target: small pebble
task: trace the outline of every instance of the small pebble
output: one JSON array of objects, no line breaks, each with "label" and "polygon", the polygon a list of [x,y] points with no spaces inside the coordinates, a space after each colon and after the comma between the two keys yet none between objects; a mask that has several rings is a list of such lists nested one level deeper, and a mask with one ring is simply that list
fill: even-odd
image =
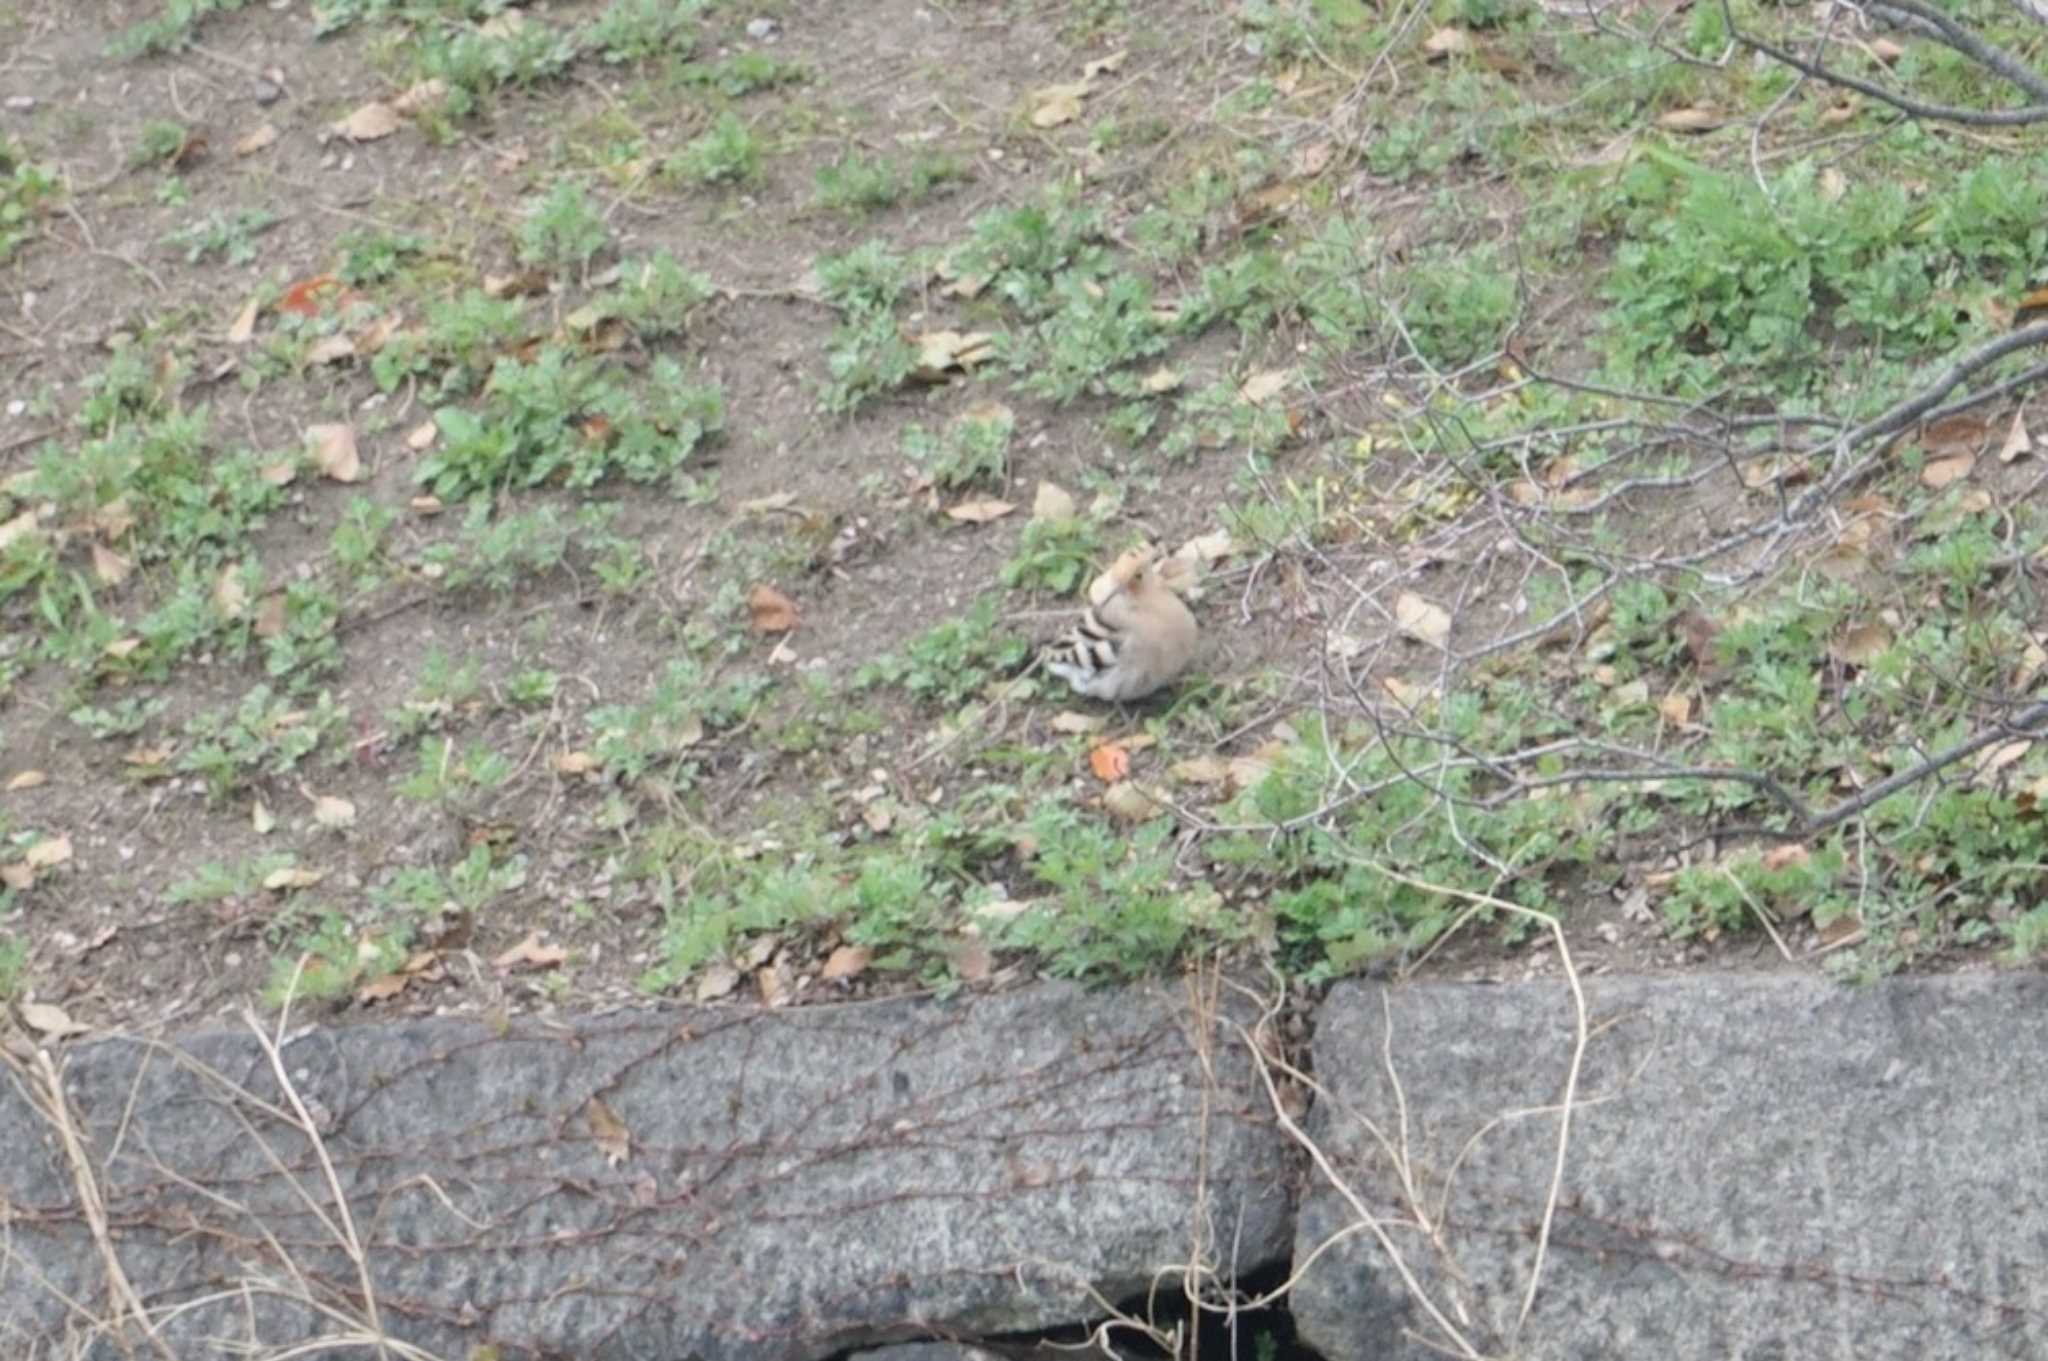
[{"label": "small pebble", "polygon": [[282,91],[279,86],[266,79],[258,79],[253,88],[253,97],[256,103],[266,107],[273,104],[282,97]]},{"label": "small pebble", "polygon": [[746,27],[747,37],[759,41],[774,41],[780,34],[779,22],[771,18],[761,17],[749,21]]},{"label": "small pebble", "polygon": [[27,112],[32,110],[36,104],[35,97],[27,95],[14,95],[6,98],[4,102],[6,109],[17,112]]}]

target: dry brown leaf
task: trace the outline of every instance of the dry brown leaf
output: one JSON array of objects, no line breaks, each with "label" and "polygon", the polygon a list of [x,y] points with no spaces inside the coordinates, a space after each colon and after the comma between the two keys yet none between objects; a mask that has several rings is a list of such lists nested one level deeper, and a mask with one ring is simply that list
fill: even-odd
[{"label": "dry brown leaf", "polygon": [[1061,125],[1078,118],[1082,110],[1082,101],[1090,91],[1090,82],[1085,81],[1047,86],[1033,93],[1034,107],[1030,115],[1030,121],[1035,128],[1046,129]]},{"label": "dry brown leaf", "polygon": [[765,634],[785,633],[795,628],[799,621],[799,615],[793,601],[771,586],[761,582],[752,587],[747,598],[751,626],[755,632]]},{"label": "dry brown leaf", "polygon": [[736,509],[742,514],[761,514],[783,510],[792,506],[795,501],[794,493],[783,491],[741,502]]},{"label": "dry brown leaf", "polygon": [[266,122],[253,129],[235,142],[232,149],[236,157],[247,157],[263,150],[276,143],[280,135],[279,131],[273,124]]},{"label": "dry brown leaf", "polygon": [[374,355],[381,351],[389,340],[402,326],[403,318],[400,314],[390,313],[378,318],[355,336],[353,343],[354,354],[366,357]]},{"label": "dry brown leaf", "polygon": [[1159,395],[1178,389],[1183,380],[1181,375],[1173,369],[1162,366],[1143,376],[1139,381],[1138,387],[1140,392],[1147,395]]},{"label": "dry brown leaf", "polygon": [[307,446],[317,469],[331,480],[343,483],[354,483],[362,477],[362,470],[353,429],[347,424],[319,424],[308,427],[305,433]]},{"label": "dry brown leaf", "polygon": [[267,639],[281,636],[286,632],[288,620],[286,597],[284,591],[274,591],[266,594],[257,604],[252,623],[252,631],[257,637]]},{"label": "dry brown leaf", "polygon": [[32,1001],[20,1003],[18,1008],[22,1021],[31,1028],[53,1038],[62,1038],[72,1035],[84,1033],[90,1028],[73,1021],[63,1009],[53,1004]]},{"label": "dry brown leaf", "polygon": [[333,334],[322,338],[309,347],[304,356],[303,364],[308,367],[333,363],[355,357],[356,349],[354,342],[347,335]]},{"label": "dry brown leaf", "polygon": [[1890,630],[1884,624],[1872,622],[1853,626],[1841,632],[1830,644],[1829,651],[1840,662],[1855,666],[1866,666],[1887,650],[1892,644],[1893,639]]},{"label": "dry brown leaf", "polygon": [[2010,463],[2033,450],[2030,434],[2025,424],[2023,409],[2015,409],[2007,434],[1999,452],[2000,462]]},{"label": "dry brown leaf", "polygon": [[405,437],[404,442],[407,449],[413,452],[420,452],[432,445],[438,434],[437,423],[432,419],[428,419],[413,428]]},{"label": "dry brown leaf", "polygon": [[252,805],[250,818],[252,830],[259,835],[268,835],[275,827],[275,816],[267,804],[260,797]]},{"label": "dry brown leaf", "polygon": [[1881,36],[1872,40],[1869,46],[1872,55],[1887,66],[1894,64],[1904,55],[1905,50],[1899,43],[1888,37]]},{"label": "dry brown leaf", "polygon": [[1451,624],[1450,615],[1441,607],[1412,592],[1403,591],[1396,599],[1394,613],[1397,626],[1404,635],[1436,647],[1443,647],[1448,640]]},{"label": "dry brown leaf", "polygon": [[232,563],[220,570],[212,591],[212,601],[217,612],[224,618],[232,620],[240,618],[247,612],[249,601],[243,564]]},{"label": "dry brown leaf", "polygon": [[492,959],[493,967],[502,973],[526,970],[550,969],[561,965],[567,958],[566,948],[558,945],[542,945],[539,934],[535,930],[517,944]]},{"label": "dry brown leaf", "polygon": [[588,776],[598,772],[600,764],[596,757],[588,751],[574,750],[558,753],[554,760],[554,767],[558,773],[570,776]]},{"label": "dry brown leaf", "polygon": [[1109,786],[1102,794],[1102,806],[1114,817],[1123,822],[1139,822],[1148,820],[1164,811],[1161,807],[1132,781],[1125,780]]},{"label": "dry brown leaf", "polygon": [[1673,727],[1683,727],[1690,721],[1692,708],[1691,698],[1683,693],[1674,691],[1663,697],[1658,706],[1660,714],[1666,723]]},{"label": "dry brown leaf", "polygon": [[1445,26],[1437,29],[1424,40],[1423,49],[1429,58],[1440,58],[1455,54],[1466,54],[1473,50],[1473,41],[1469,31],[1453,26]]},{"label": "dry brown leaf", "polygon": [[390,101],[394,112],[410,117],[426,109],[438,106],[447,96],[449,88],[445,81],[436,77],[415,84]]},{"label": "dry brown leaf", "polygon": [[1071,735],[1077,735],[1095,732],[1107,725],[1104,716],[1085,714],[1072,711],[1062,711],[1051,720],[1050,725],[1055,731]]},{"label": "dry brown leaf", "polygon": [[975,498],[958,503],[944,511],[948,517],[961,522],[979,524],[990,522],[1012,513],[1016,508],[1015,504],[993,498]]},{"label": "dry brown leaf", "polygon": [[1223,785],[1230,781],[1230,762],[1226,759],[1212,754],[1175,762],[1169,768],[1169,772],[1176,780],[1197,785]]},{"label": "dry brown leaf", "polygon": [[1795,843],[1773,847],[1759,858],[1761,867],[1768,872],[1775,872],[1794,866],[1807,864],[1811,857],[1808,847]]},{"label": "dry brown leaf", "polygon": [[18,861],[0,865],[0,885],[18,893],[25,893],[31,890],[35,881],[35,873],[28,865]]},{"label": "dry brown leaf", "polygon": [[694,1000],[701,1004],[728,996],[737,988],[741,978],[739,971],[728,964],[715,964],[708,967],[699,975],[694,991]]},{"label": "dry brown leaf", "polygon": [[1691,133],[1707,132],[1723,126],[1726,120],[1722,115],[1701,107],[1692,106],[1668,111],[1658,117],[1656,125],[1667,130]]},{"label": "dry brown leaf", "polygon": [[10,792],[16,792],[38,787],[47,782],[47,774],[39,769],[27,769],[17,772],[6,781],[5,789]]},{"label": "dry brown leaf", "polygon": [[273,871],[263,879],[263,888],[275,892],[313,887],[323,880],[328,872],[307,867],[291,866]]},{"label": "dry brown leaf", "polygon": [[1104,57],[1088,61],[1083,67],[1083,79],[1090,79],[1101,74],[1114,73],[1120,70],[1128,55],[1127,49],[1120,49]]},{"label": "dry brown leaf", "polygon": [[1076,502],[1072,494],[1050,481],[1041,481],[1037,486],[1030,517],[1036,521],[1073,519],[1076,513]]},{"label": "dry brown leaf", "polygon": [[1242,400],[1254,406],[1264,406],[1268,401],[1286,388],[1291,380],[1291,370],[1269,370],[1252,375],[1246,379],[1239,389],[1239,395]]},{"label": "dry brown leaf", "polygon": [[340,829],[352,825],[357,814],[353,802],[341,797],[324,795],[313,798],[313,815],[316,823],[325,829]]},{"label": "dry brown leaf", "polygon": [[4,551],[15,544],[41,533],[37,525],[37,514],[33,511],[24,511],[4,522],[0,522],[0,551]]},{"label": "dry brown leaf", "polygon": [[1175,556],[1209,564],[1230,556],[1235,550],[1235,544],[1228,530],[1220,529],[1188,539],[1176,552]]},{"label": "dry brown leaf", "polygon": [[347,117],[332,125],[332,132],[356,142],[365,142],[386,137],[397,131],[401,124],[400,116],[390,105],[380,101],[371,101],[351,112]]},{"label": "dry brown leaf", "polygon": [[407,506],[417,514],[424,516],[438,515],[446,508],[439,497],[428,495],[410,497]]},{"label": "dry brown leaf", "polygon": [[957,977],[966,982],[985,982],[993,973],[994,961],[992,953],[980,939],[967,937],[956,941],[948,951],[949,956]]},{"label": "dry brown leaf", "polygon": [[622,1166],[630,1157],[631,1134],[629,1128],[606,1103],[596,1096],[592,1096],[587,1102],[583,1113],[594,1142],[609,1166],[616,1168]]},{"label": "dry brown leaf", "polygon": [[104,654],[117,659],[126,658],[140,649],[142,641],[139,637],[129,636],[108,643],[103,650]]},{"label": "dry brown leaf", "polygon": [[790,999],[790,991],[792,980],[785,965],[779,962],[755,969],[752,975],[758,997],[762,1004],[771,1007],[785,1005]]},{"label": "dry brown leaf", "polygon": [[247,300],[230,325],[225,336],[227,343],[237,345],[246,343],[251,339],[261,308],[260,300],[255,296]]},{"label": "dry brown leaf", "polygon": [[1990,776],[2020,760],[2030,749],[2033,744],[2032,739],[2016,739],[1990,747],[1976,761],[1975,772],[1978,777]]},{"label": "dry brown leaf", "polygon": [[1920,479],[1924,486],[1939,490],[1970,475],[1975,466],[1976,458],[1975,454],[1957,454],[1929,461],[1921,470]]},{"label": "dry brown leaf", "polygon": [[820,970],[820,978],[829,981],[855,978],[864,973],[870,963],[871,953],[867,948],[851,945],[841,945],[833,950]]},{"label": "dry brown leaf", "polygon": [[407,973],[400,972],[385,975],[369,980],[357,988],[354,995],[359,1006],[370,1006],[392,999],[402,994],[413,980]]},{"label": "dry brown leaf", "polygon": [[127,578],[133,569],[132,560],[98,542],[90,546],[95,578],[105,585],[118,585]]},{"label": "dry brown leaf", "polygon": [[23,855],[23,862],[33,870],[42,871],[70,861],[73,854],[72,842],[67,834],[51,837],[46,837],[27,848]]},{"label": "dry brown leaf", "polygon": [[1124,745],[1107,741],[1092,748],[1089,754],[1089,765],[1096,778],[1105,784],[1112,784],[1128,775],[1130,767],[1129,751]]}]

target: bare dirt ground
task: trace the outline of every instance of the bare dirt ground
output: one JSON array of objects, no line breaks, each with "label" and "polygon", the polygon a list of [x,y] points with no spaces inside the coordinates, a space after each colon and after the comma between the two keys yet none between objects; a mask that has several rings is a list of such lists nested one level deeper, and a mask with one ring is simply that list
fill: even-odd
[{"label": "bare dirt ground", "polygon": [[[498,7],[335,5],[362,18],[326,37],[303,2],[206,13],[164,53],[112,56],[109,45],[161,7],[0,2],[0,133],[62,186],[38,206],[0,298],[0,479],[50,555],[9,577],[0,736],[5,828],[29,872],[8,888],[9,990],[85,1025],[194,1025],[260,997],[356,1016],[633,1005],[667,994],[792,1000],[1161,964],[1198,947],[1336,972],[1428,944],[1449,918],[1350,885],[1274,913],[1274,896],[1339,883],[1359,829],[1318,841],[1339,814],[1387,797],[1340,770],[1300,804],[1263,777],[1290,752],[1365,744],[1459,690],[1418,601],[1441,605],[1467,662],[1518,669],[1525,736],[1579,730],[1586,686],[1623,688],[1597,638],[1607,607],[1529,639],[1532,580],[1563,568],[1518,541],[1502,495],[1566,496],[1576,472],[1561,460],[1496,463],[1484,494],[1436,451],[1386,433],[1444,389],[1393,355],[1402,336],[1332,347],[1304,303],[1210,324],[1050,395],[996,364],[876,385],[844,412],[827,409],[847,317],[819,266],[876,239],[917,265],[891,316],[902,339],[1016,327],[1013,299],[948,285],[978,223],[1063,190],[1100,211],[1081,251],[1133,251],[1163,222],[1189,240],[1140,269],[1160,307],[1221,294],[1214,278],[1352,221],[1374,239],[1355,277],[1493,250],[1530,226],[1518,177],[1474,154],[1386,174],[1342,61],[1306,48],[1285,58],[1231,6],[772,3],[690,9],[686,42],[479,84],[475,109],[413,108],[361,140],[336,125],[418,89],[432,42],[531,43],[624,9],[596,3]],[[429,500],[419,470],[447,447],[446,408],[506,418],[432,364],[383,380],[376,350],[469,296],[517,299],[519,331],[488,346],[525,364],[562,337],[628,385],[671,371],[722,393],[722,423],[668,480],[546,478]],[[1769,935],[1686,928],[1648,908],[1708,824],[1570,795],[1519,831],[1528,859],[1457,824],[1456,801],[1389,817],[1378,842],[1496,866],[1476,888],[1564,913],[1581,969],[1775,961],[1846,938],[1818,919]],[[1076,608],[1079,582],[1025,570],[1040,483],[1073,493],[1087,571],[1141,537],[1170,548],[1228,529],[1196,601],[1206,640],[1198,671],[1167,698],[1120,712],[1010,679]],[[109,461],[98,497],[59,505],[54,470],[178,414],[201,417],[194,468],[249,454],[275,503],[214,530],[190,527],[234,501],[225,482],[134,479]],[[1679,557],[1749,524],[1773,486],[1727,475],[1671,492],[1617,490],[1607,549]],[[1589,225],[1574,268],[1525,274],[1514,353],[1540,367],[1582,367],[1608,243]],[[1680,762],[1719,665],[1685,636],[1677,587],[1639,709]],[[664,253],[711,287],[657,330],[618,336],[577,317],[632,262]],[[1014,420],[1001,468],[951,486],[905,451],[908,426],[935,430],[995,396]],[[1541,934],[1466,932],[1425,967],[1483,974],[1555,967]],[[829,203],[819,175],[838,165],[923,162],[946,173],[855,210]],[[584,257],[523,236],[557,185],[576,184],[603,243]],[[861,677],[990,597],[994,626],[915,665]],[[360,310],[291,304],[372,243],[398,262],[345,285]],[[732,176],[672,169],[737,120],[759,159]],[[1183,403],[1134,436],[1132,381],[1165,366]],[[1512,359],[1460,379],[1482,419],[1518,398]],[[144,378],[110,423],[81,416],[123,354]],[[1988,507],[2026,499],[2030,465],[1982,469]],[[1073,921],[1021,936],[1004,905],[1056,900]],[[214,612],[172,645],[144,623],[178,606]],[[332,466],[309,430],[347,426],[360,467]],[[599,502],[612,518],[547,549],[548,528]],[[1570,78],[1533,61],[1505,78],[1548,98]],[[979,496],[1015,507],[983,524],[945,512]],[[1069,313],[1106,291],[1074,258]],[[1841,516],[1803,540],[1807,561],[1841,542]],[[794,604],[795,629],[758,608],[762,586]],[[92,520],[120,492],[140,530]],[[1368,898],[1385,919],[1319,930]],[[1159,915],[1088,919],[1088,898]],[[1122,760],[1147,804],[1118,804]],[[366,550],[338,531],[383,516]],[[209,714],[233,730],[206,763]],[[579,408],[590,448],[610,436]],[[253,590],[220,584],[259,563]]]}]

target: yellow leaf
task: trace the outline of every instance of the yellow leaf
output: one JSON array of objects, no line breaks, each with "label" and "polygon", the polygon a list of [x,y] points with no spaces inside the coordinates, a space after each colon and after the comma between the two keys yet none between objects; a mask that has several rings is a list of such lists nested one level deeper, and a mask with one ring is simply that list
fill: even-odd
[{"label": "yellow leaf", "polygon": [[67,834],[53,837],[46,837],[28,848],[23,855],[23,862],[35,870],[47,869],[69,861],[72,857],[72,844]]},{"label": "yellow leaf", "polygon": [[325,828],[338,829],[352,825],[356,816],[355,806],[349,800],[336,796],[318,796],[313,801],[313,815],[316,823]]}]

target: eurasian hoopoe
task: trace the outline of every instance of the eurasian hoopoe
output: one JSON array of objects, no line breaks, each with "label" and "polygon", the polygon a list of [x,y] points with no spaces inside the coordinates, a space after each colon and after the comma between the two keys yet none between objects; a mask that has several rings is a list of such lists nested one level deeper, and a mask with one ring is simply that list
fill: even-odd
[{"label": "eurasian hoopoe", "polygon": [[1126,553],[1090,587],[1091,604],[1076,627],[1047,653],[1048,671],[1067,681],[1076,694],[1119,703],[1144,697],[1173,681],[1191,663],[1197,644],[1197,622],[1166,578],[1176,563],[1159,564],[1157,550],[1148,546]]}]

